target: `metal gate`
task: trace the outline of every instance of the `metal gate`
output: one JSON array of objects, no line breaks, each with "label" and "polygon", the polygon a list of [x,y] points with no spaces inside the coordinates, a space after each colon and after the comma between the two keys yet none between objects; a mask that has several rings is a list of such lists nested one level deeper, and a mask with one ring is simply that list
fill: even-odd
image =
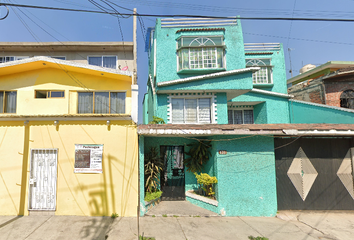
[{"label": "metal gate", "polygon": [[57,161],[58,149],[31,149],[30,175],[29,184],[29,210],[56,210],[56,197],[57,175]]},{"label": "metal gate", "polygon": [[353,159],[354,151],[351,138],[312,138],[311,137],[298,139],[292,138],[275,138],[275,145],[276,173],[278,210],[354,210],[353,171]]},{"label": "metal gate", "polygon": [[161,156],[163,157],[164,167],[161,176],[161,182],[163,194],[162,196],[162,200],[185,200],[185,185],[184,162],[184,150],[183,146],[161,146],[160,149]]}]

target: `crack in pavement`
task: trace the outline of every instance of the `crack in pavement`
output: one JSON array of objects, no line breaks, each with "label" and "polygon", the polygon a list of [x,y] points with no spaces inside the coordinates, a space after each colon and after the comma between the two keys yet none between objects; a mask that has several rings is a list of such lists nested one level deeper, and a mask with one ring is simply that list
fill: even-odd
[{"label": "crack in pavement", "polygon": [[177,216],[176,219],[180,227],[185,238],[186,239],[187,239],[186,235],[179,221],[178,220]]},{"label": "crack in pavement", "polygon": [[31,235],[44,224],[52,218],[54,216],[50,216],[49,218],[44,221],[44,222],[34,229],[31,233],[27,235],[24,239],[26,239]]},{"label": "crack in pavement", "polygon": [[[330,235],[331,234],[326,234],[326,233],[320,230],[315,227],[314,227],[307,223],[301,220],[300,219],[299,217],[301,216],[299,215],[295,218],[297,218],[297,221],[305,225],[318,232],[322,234],[322,236],[323,234],[325,238],[333,240],[339,240],[339,239],[335,237]],[[308,234],[309,236],[311,235],[309,234]]]}]

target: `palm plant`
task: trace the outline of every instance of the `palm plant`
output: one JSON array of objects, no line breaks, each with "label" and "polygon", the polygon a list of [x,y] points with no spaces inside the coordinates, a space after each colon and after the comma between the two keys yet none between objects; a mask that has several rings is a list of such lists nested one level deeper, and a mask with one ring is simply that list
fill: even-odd
[{"label": "palm plant", "polygon": [[163,164],[162,160],[159,156],[159,154],[156,148],[157,147],[150,147],[149,152],[145,154],[144,159],[144,167],[145,183],[145,187],[146,191],[151,193],[156,191],[158,187],[159,181],[160,183],[159,177],[159,173],[161,172]]},{"label": "palm plant", "polygon": [[211,157],[210,147],[211,149],[211,144],[210,140],[201,139],[196,142],[186,145],[190,147],[189,151],[185,153],[187,154],[186,155],[190,156],[184,160],[184,163],[186,167],[187,167],[189,172],[201,172],[205,163],[208,162],[210,155]]}]

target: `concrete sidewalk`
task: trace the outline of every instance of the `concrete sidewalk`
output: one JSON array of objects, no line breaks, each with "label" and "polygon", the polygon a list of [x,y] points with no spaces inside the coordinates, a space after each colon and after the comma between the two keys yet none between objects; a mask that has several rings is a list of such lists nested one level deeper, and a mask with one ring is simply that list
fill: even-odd
[{"label": "concrete sidewalk", "polygon": [[[140,234],[147,236],[154,237],[158,240],[169,240],[222,239],[242,239],[247,240],[250,235],[255,237],[260,236],[264,236],[272,240],[286,240],[335,239],[353,239],[354,233],[354,212],[293,212],[280,212],[277,217],[151,217],[149,216],[140,218]],[[28,240],[75,239],[93,239],[98,240],[111,239],[125,239],[129,240],[138,239],[137,234],[137,218],[120,218],[112,219],[108,217],[51,216],[29,216],[25,217],[7,216],[0,216],[0,240],[7,239],[11,240],[24,239]]]}]

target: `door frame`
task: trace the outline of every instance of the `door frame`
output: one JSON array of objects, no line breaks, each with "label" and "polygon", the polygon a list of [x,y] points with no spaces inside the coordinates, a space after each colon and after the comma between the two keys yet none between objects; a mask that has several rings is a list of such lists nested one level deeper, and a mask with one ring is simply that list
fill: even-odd
[{"label": "door frame", "polygon": [[[30,159],[29,157],[30,163],[30,167],[28,183],[28,210],[31,211],[56,211],[57,195],[57,191],[58,167],[58,148],[31,148],[30,151]],[[54,200],[54,207],[49,209],[48,208],[44,209],[37,209],[31,208],[31,202],[32,196],[31,198],[32,191],[31,193],[32,178],[32,173],[33,169],[32,168],[33,156],[33,152],[36,151],[42,151],[40,150],[45,151],[51,150],[56,152],[55,156],[55,165],[54,163],[55,169],[55,179],[54,177],[55,184],[53,185],[54,189],[54,191],[53,189],[55,195]]]}]

